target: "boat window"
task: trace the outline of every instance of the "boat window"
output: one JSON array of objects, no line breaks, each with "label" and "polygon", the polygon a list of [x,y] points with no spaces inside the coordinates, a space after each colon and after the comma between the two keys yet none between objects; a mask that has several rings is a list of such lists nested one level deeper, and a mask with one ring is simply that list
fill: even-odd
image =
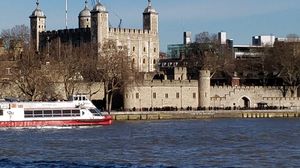
[{"label": "boat window", "polygon": [[33,111],[24,111],[24,116],[25,118],[29,118],[33,117]]},{"label": "boat window", "polygon": [[3,116],[3,110],[0,110],[0,116]]},{"label": "boat window", "polygon": [[34,111],[34,117],[43,117],[43,112],[40,110],[36,110],[38,111]]},{"label": "boat window", "polygon": [[53,110],[53,117],[61,117],[62,116],[61,111],[62,110]]},{"label": "boat window", "polygon": [[99,110],[97,109],[89,109],[90,112],[95,116],[101,116],[101,114]]},{"label": "boat window", "polygon": [[44,117],[52,117],[52,110],[45,110],[44,113]]},{"label": "boat window", "polygon": [[72,116],[80,116],[80,110],[72,110]]},{"label": "boat window", "polygon": [[71,116],[71,110],[63,110],[63,116]]}]

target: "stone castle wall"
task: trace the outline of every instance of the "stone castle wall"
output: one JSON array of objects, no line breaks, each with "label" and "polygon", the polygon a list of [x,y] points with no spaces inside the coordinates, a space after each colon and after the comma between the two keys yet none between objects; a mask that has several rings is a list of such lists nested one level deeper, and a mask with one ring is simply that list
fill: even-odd
[{"label": "stone castle wall", "polygon": [[[125,109],[157,108],[170,107],[185,108],[190,107],[195,108],[199,107],[199,95],[204,96],[205,89],[198,89],[198,80],[166,81],[162,81],[146,81],[140,84],[132,85],[125,91],[124,98],[124,107]],[[258,107],[258,103],[267,103],[268,106],[287,107],[296,106],[300,106],[300,97],[293,98],[288,95],[284,98],[280,87],[237,86],[234,87],[230,86],[210,86],[210,92],[209,105],[204,107],[218,107],[222,108],[231,107],[243,108],[246,107],[246,102],[249,101],[249,106],[246,108],[254,108]]]},{"label": "stone castle wall", "polygon": [[159,56],[159,40],[158,33],[153,31],[140,29],[128,29],[110,28],[109,31],[109,39],[113,39],[117,41],[118,45],[122,45],[127,47],[128,48],[129,56],[131,56],[132,62],[140,72],[152,72],[155,70],[155,66],[158,62]]},{"label": "stone castle wall", "polygon": [[155,81],[145,81],[140,84],[135,84],[128,86],[125,92],[124,97],[124,109],[131,109],[135,108],[137,109],[146,108],[150,108],[175,107],[179,108],[196,107],[198,106],[198,85],[197,81],[163,81],[157,80],[159,81],[153,80]]}]

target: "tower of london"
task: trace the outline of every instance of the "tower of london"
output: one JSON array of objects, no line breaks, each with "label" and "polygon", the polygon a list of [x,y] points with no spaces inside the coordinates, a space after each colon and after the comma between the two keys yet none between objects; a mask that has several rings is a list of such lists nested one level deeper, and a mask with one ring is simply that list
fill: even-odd
[{"label": "tower of london", "polygon": [[38,1],[35,9],[30,16],[30,20],[31,40],[36,51],[40,51],[48,49],[53,46],[57,46],[61,47],[64,44],[72,45],[74,47],[79,47],[84,44],[88,44],[92,43],[97,44],[100,46],[107,40],[115,40],[118,46],[125,46],[128,50],[128,55],[131,59],[132,63],[135,65],[139,72],[151,72],[155,71],[155,65],[157,64],[159,57],[159,42],[158,19],[158,14],[152,5],[151,0],[148,0],[148,4],[143,12],[143,28],[139,29],[112,27],[109,24],[109,12],[104,5],[97,1],[97,2],[91,11],[87,5],[87,1],[85,1],[84,9],[79,13],[78,20],[78,28],[70,29],[47,31],[46,28],[46,16],[42,10]]}]

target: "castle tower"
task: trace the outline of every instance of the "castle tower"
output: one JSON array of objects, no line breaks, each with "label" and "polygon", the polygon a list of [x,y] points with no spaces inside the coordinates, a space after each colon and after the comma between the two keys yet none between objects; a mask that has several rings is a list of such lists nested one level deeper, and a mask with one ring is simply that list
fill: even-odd
[{"label": "castle tower", "polygon": [[154,32],[158,32],[158,14],[154,8],[152,7],[151,0],[148,0],[148,5],[144,11],[143,16],[143,29],[145,30],[149,30]]},{"label": "castle tower", "polygon": [[40,43],[39,35],[40,33],[45,31],[46,29],[46,17],[43,12],[40,8],[39,5],[39,1],[37,0],[36,5],[37,5],[36,9],[31,13],[33,14],[29,17],[30,19],[31,42],[33,46],[34,44],[34,49],[37,51],[39,51],[39,41]]},{"label": "castle tower", "polygon": [[79,28],[90,28],[91,26],[91,15],[90,11],[91,12],[89,8],[87,6],[87,2],[88,4],[87,0],[85,2],[85,8],[80,12],[78,17],[79,21]]},{"label": "castle tower", "polygon": [[210,75],[210,71],[208,70],[200,70],[199,73],[198,91],[199,97],[199,107],[204,107],[208,108],[210,105]]},{"label": "castle tower", "polygon": [[108,13],[105,7],[98,0],[96,4],[91,12],[91,30],[92,42],[96,44],[100,44],[103,43],[104,40],[108,38],[109,27],[108,18]]}]

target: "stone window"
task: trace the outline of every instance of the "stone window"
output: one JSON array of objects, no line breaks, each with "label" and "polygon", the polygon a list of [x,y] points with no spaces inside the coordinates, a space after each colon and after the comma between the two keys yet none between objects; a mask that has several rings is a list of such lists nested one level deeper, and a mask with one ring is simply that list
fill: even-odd
[{"label": "stone window", "polygon": [[146,47],[144,47],[143,51],[146,52]]},{"label": "stone window", "polygon": [[166,92],[165,97],[166,98],[168,98],[168,94]]},{"label": "stone window", "polygon": [[154,48],[154,52],[156,52],[156,48]]},{"label": "stone window", "polygon": [[176,98],[179,99],[180,95],[177,91],[176,96]]},{"label": "stone window", "polygon": [[127,100],[129,97],[127,93],[126,96]]},{"label": "stone window", "polygon": [[8,75],[12,75],[11,70],[11,68],[6,68],[6,74]]},{"label": "stone window", "polygon": [[136,93],[136,99],[139,99],[139,93]]},{"label": "stone window", "polygon": [[156,99],[156,93],[154,91],[153,95],[153,98]]},{"label": "stone window", "polygon": [[154,58],[153,63],[154,64],[156,64],[156,60]]},{"label": "stone window", "polygon": [[146,61],[147,60],[143,59],[143,64],[147,63],[146,62]]},{"label": "stone window", "polygon": [[193,98],[196,99],[196,93],[193,93]]},{"label": "stone window", "polygon": [[133,46],[132,51],[135,51],[135,47],[134,48]]}]

